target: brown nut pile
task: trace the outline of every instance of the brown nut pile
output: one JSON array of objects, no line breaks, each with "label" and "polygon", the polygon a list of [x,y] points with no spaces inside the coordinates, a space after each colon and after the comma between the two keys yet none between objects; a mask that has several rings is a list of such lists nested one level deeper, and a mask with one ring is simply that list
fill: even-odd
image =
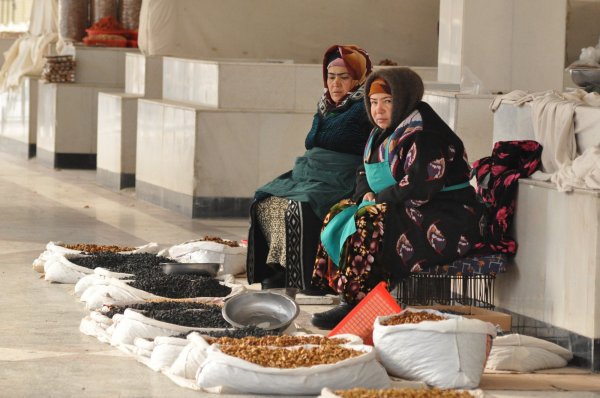
[{"label": "brown nut pile", "polygon": [[430,389],[412,389],[408,388],[396,389],[383,389],[379,390],[360,388],[356,388],[348,390],[339,390],[335,391],[335,394],[343,398],[439,398],[472,398],[472,395],[468,391],[446,390],[436,388]]},{"label": "brown nut pile", "polygon": [[436,321],[445,320],[449,318],[426,312],[417,312],[405,311],[397,315],[391,317],[381,322],[382,325],[387,326],[404,324],[415,323],[419,323],[425,321]]},{"label": "brown nut pile", "polygon": [[222,345],[231,345],[256,347],[260,346],[281,347],[288,347],[306,345],[318,345],[322,346],[329,345],[339,345],[347,343],[348,340],[339,338],[333,339],[321,336],[295,336],[284,335],[280,336],[272,336],[256,337],[252,336],[241,338],[222,337],[208,340],[210,344],[216,343]]},{"label": "brown nut pile", "polygon": [[110,252],[116,253],[119,252],[126,252],[136,250],[136,248],[132,247],[112,245],[102,245],[82,243],[76,244],[64,244],[61,246],[72,250],[76,250],[87,253]]},{"label": "brown nut pile", "polygon": [[237,357],[264,367],[279,368],[291,368],[308,367],[323,364],[333,364],[349,358],[360,356],[363,352],[335,345],[329,345],[307,348],[288,349],[284,348],[254,347],[250,346],[225,345],[220,347],[221,351],[228,355]]},{"label": "brown nut pile", "polygon": [[222,244],[232,247],[239,247],[239,246],[238,242],[224,239],[221,239],[223,238],[207,235],[206,234],[202,240],[205,241],[211,241]]}]

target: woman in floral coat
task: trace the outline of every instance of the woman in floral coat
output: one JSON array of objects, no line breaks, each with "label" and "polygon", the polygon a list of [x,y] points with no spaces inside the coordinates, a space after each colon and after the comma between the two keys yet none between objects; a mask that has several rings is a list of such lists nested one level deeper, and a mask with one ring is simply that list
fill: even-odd
[{"label": "woman in floral coat", "polygon": [[363,164],[358,171],[356,189],[352,200],[344,200],[335,205],[325,219],[313,274],[313,284],[331,288],[341,295],[342,303],[331,310],[313,315],[312,321],[315,326],[328,329],[338,324],[362,298],[381,281],[393,283],[422,268],[450,262],[465,255],[482,241],[485,219],[483,206],[477,201],[474,189],[469,183],[470,168],[462,141],[426,103],[421,101],[424,90],[422,79],[410,68],[393,68],[372,73],[365,84],[365,107],[374,126],[364,152]]}]

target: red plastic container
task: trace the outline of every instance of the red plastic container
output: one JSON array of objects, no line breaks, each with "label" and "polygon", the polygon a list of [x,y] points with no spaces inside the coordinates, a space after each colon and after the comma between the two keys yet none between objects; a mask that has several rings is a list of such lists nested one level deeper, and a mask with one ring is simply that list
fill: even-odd
[{"label": "red plastic container", "polygon": [[375,319],[379,316],[384,316],[398,313],[402,310],[395,299],[387,290],[387,284],[381,281],[377,286],[362,299],[356,306],[327,336],[330,337],[339,334],[347,333],[356,335],[362,337],[364,344],[373,345],[372,335]]},{"label": "red plastic container", "polygon": [[89,36],[101,35],[104,34],[119,35],[123,36],[127,38],[131,36],[132,31],[128,30],[120,29],[122,30],[105,30],[85,29]]},{"label": "red plastic container", "polygon": [[88,46],[111,47],[126,47],[129,41],[125,40],[107,40],[91,39],[88,37],[84,37],[83,40],[84,44]]}]

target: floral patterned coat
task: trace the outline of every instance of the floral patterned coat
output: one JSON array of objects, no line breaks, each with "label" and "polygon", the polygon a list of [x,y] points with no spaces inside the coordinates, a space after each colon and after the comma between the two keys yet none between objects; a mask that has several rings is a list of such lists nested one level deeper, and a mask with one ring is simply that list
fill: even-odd
[{"label": "floral patterned coat", "polygon": [[[475,191],[471,186],[460,189],[441,190],[470,180],[470,168],[463,143],[427,103],[419,101],[415,110],[406,117],[393,132],[374,130],[373,146],[365,151],[365,163],[382,162],[385,158],[386,143],[390,140],[388,160],[391,171],[397,183],[376,194],[376,203],[386,205],[383,227],[383,246],[378,253],[372,253],[374,261],[382,266],[397,279],[430,266],[447,263],[465,255],[483,240],[486,219],[484,207],[476,198]],[[371,191],[364,173],[364,166],[358,169],[357,187],[353,199],[360,203],[364,194]]]}]

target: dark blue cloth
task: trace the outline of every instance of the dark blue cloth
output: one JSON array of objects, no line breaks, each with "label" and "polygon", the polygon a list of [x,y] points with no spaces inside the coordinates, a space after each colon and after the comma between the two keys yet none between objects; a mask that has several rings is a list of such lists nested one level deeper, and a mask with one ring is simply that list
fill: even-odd
[{"label": "dark blue cloth", "polygon": [[332,111],[323,116],[319,113],[315,114],[311,128],[306,138],[305,143],[306,150],[315,147],[319,147],[333,151],[358,155],[362,155],[367,139],[372,128],[368,118],[362,101],[358,101],[351,104],[345,111]]}]

